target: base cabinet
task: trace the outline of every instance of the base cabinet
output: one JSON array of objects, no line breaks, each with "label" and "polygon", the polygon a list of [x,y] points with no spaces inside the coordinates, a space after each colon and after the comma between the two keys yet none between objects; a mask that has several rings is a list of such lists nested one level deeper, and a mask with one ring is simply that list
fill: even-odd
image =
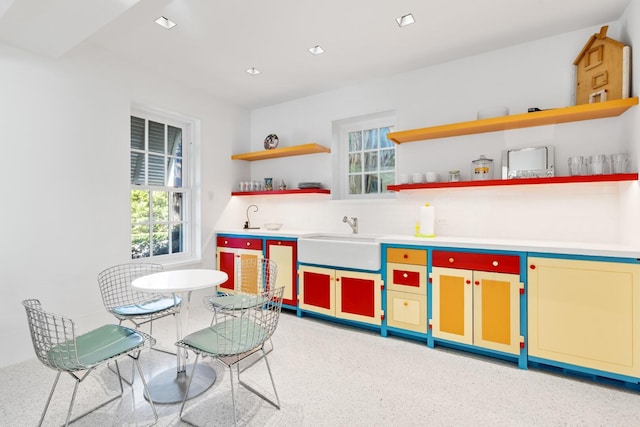
[{"label": "base cabinet", "polygon": [[239,257],[241,259],[248,257],[257,258],[263,258],[262,239],[221,236],[217,236],[217,242],[216,261],[217,269],[223,271],[228,275],[229,279],[224,283],[218,286],[224,291],[231,291],[235,290],[235,277],[236,263]]},{"label": "base cabinet", "polygon": [[528,340],[529,356],[591,369],[615,373],[626,376],[640,377],[640,278],[640,265],[631,263],[608,262],[532,257],[528,257]]},{"label": "base cabinet", "polygon": [[406,330],[427,335],[427,249],[400,248],[392,247],[386,249],[386,323],[388,327]]},{"label": "base cabinet", "polygon": [[382,281],[379,274],[306,266],[301,266],[298,271],[299,283],[299,307],[303,310],[315,312],[333,317],[379,325],[382,321],[381,298]]},{"label": "base cabinet", "polygon": [[297,277],[296,273],[297,255],[297,241],[275,239],[265,241],[266,251],[266,257],[274,261],[278,267],[276,278],[276,287],[284,287],[283,304],[296,307],[297,303]]},{"label": "base cabinet", "polygon": [[[432,290],[432,317],[430,323],[433,337],[517,355],[521,353],[521,344],[525,340],[520,334],[520,291],[524,286],[515,270],[519,264],[519,257],[508,255],[500,255],[453,253],[440,253],[433,251],[434,265],[431,272]],[[495,269],[504,264],[505,269],[511,273],[465,269],[462,267],[474,265],[481,268],[478,264],[484,256],[487,261],[487,269]],[[445,264],[453,264],[455,268],[437,266]]]}]

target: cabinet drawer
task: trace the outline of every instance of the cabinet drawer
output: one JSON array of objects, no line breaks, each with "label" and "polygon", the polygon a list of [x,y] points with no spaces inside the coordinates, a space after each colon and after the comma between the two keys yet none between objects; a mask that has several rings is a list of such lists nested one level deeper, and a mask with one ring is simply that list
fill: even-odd
[{"label": "cabinet drawer", "polygon": [[387,262],[394,263],[405,264],[422,265],[427,266],[427,251],[422,249],[391,248],[387,248]]},{"label": "cabinet drawer", "polygon": [[403,292],[387,291],[387,324],[388,326],[426,334],[427,330],[426,295],[417,295]]},{"label": "cabinet drawer", "polygon": [[227,247],[232,248],[247,249],[262,250],[262,241],[263,240],[259,239],[233,237],[217,236],[217,247]]},{"label": "cabinet drawer", "polygon": [[434,250],[432,254],[432,265],[435,267],[443,267],[505,273],[519,274],[520,270],[520,257],[516,255],[493,254],[477,253],[458,252],[440,251]]},{"label": "cabinet drawer", "polygon": [[387,289],[426,295],[426,281],[427,275],[426,266],[394,263],[387,263]]}]

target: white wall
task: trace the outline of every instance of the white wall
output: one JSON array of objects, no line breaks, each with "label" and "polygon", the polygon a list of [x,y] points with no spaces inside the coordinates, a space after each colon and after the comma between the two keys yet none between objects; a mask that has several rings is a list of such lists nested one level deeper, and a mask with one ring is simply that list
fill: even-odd
[{"label": "white wall", "polygon": [[[475,119],[477,110],[487,106],[508,106],[512,113],[525,113],[528,107],[554,108],[572,105],[574,90],[573,61],[591,35],[601,30],[598,26],[386,78],[253,111],[251,119],[251,150],[261,150],[264,137],[270,133],[278,133],[282,147],[314,141],[337,149],[331,128],[336,121],[384,111],[396,111],[398,130],[417,128]],[[275,216],[290,229],[349,232],[348,227],[340,221],[343,215],[359,216],[362,232],[412,234],[420,205],[427,201],[436,206],[438,221],[436,232],[441,235],[502,237],[612,243],[638,243],[634,221],[639,215],[637,182],[592,184],[445,189],[399,193],[395,199],[376,201],[337,201],[324,197],[243,197],[231,204],[217,227],[224,228],[238,226],[248,203],[256,203],[261,207],[256,222]],[[436,171],[444,177],[449,169],[461,169],[463,179],[470,179],[471,161],[484,154],[495,160],[495,173],[499,174],[501,150],[509,148],[552,144],[555,148],[556,175],[568,175],[567,158],[574,155],[609,154],[630,150],[634,156],[632,170],[638,170],[638,140],[636,108],[621,117],[402,144],[398,146],[397,169],[404,173]],[[251,163],[251,179],[261,179],[266,176],[285,179],[289,185],[312,180],[331,186],[331,155],[321,154]],[[636,28],[640,22],[637,11],[630,9],[620,21],[609,23],[608,37],[616,39],[626,38],[631,45],[640,46]],[[634,78],[640,76],[635,65]]]},{"label": "white wall", "polygon": [[4,193],[0,219],[3,228],[0,255],[0,333],[9,351],[0,353],[0,367],[33,357],[24,311],[20,303],[24,298],[40,298],[46,309],[73,317],[85,328],[113,319],[103,308],[96,280],[97,273],[111,265],[128,261],[130,257],[129,216],[129,110],[133,103],[180,113],[200,121],[202,144],[200,156],[202,171],[202,232],[204,265],[213,266],[214,244],[206,239],[212,235],[215,222],[229,200],[229,189],[242,168],[230,162],[231,146],[248,141],[249,111],[220,103],[210,97],[157,77],[152,70],[136,69],[111,57],[107,53],[88,46],[79,48],[58,61],[48,60],[0,43],[0,124],[3,153],[2,181]]}]

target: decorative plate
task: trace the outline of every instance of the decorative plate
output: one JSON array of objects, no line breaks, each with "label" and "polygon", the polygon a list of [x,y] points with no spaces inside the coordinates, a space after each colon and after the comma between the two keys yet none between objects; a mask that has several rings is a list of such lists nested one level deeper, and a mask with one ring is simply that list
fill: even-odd
[{"label": "decorative plate", "polygon": [[264,143],[264,148],[267,149],[273,149],[277,147],[279,142],[279,140],[276,134],[270,134],[265,138]]}]

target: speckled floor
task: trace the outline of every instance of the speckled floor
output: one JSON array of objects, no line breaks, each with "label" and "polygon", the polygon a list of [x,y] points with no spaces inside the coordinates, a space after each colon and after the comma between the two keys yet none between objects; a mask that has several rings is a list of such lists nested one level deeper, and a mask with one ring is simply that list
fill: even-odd
[{"label": "speckled floor", "polygon": [[[275,349],[269,356],[282,407],[279,411],[243,388],[239,390],[238,424],[250,426],[508,426],[640,426],[640,393],[633,392],[532,369],[520,370],[516,365],[447,350],[443,348],[429,349],[422,343],[394,338],[383,338],[374,333],[341,326],[284,312],[273,340]],[[34,359],[0,370],[0,426],[36,426],[55,376],[54,372]],[[219,379],[211,389],[188,403],[187,416],[194,424],[206,426],[225,426],[233,424],[228,372],[219,364],[209,359],[205,362],[215,368]],[[153,420],[150,408],[141,395],[139,378],[133,390],[125,385],[125,396],[75,423],[80,426],[146,426]],[[103,370],[95,373],[80,386],[74,413],[80,413],[99,402],[106,393],[117,393],[117,383],[111,371]],[[71,378],[63,377],[43,425],[59,425],[63,423],[72,384]],[[159,352],[148,352],[142,356],[141,363],[147,378],[175,364],[175,357]],[[188,425],[178,419],[179,404],[157,405],[160,426]],[[174,330],[170,318],[154,325],[154,333],[163,347],[171,347]],[[259,364],[247,372],[246,380],[268,393],[268,378],[264,364]],[[194,304],[189,322],[189,330],[206,325],[208,313]],[[129,372],[130,365],[124,365],[123,371]]]}]

